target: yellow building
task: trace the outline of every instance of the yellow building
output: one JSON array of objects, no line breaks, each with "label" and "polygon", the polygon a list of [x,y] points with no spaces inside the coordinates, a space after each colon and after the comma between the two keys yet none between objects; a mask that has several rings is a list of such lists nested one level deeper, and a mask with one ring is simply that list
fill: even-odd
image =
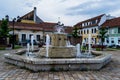
[{"label": "yellow building", "polygon": [[100,27],[100,25],[104,23],[106,20],[106,15],[104,14],[97,16],[87,20],[77,23],[74,27],[75,27],[79,28],[78,33],[79,31],[79,35],[82,35],[82,43],[88,44],[89,40],[88,42],[89,35],[90,33],[91,37],[92,44],[96,44],[99,43],[98,36],[97,38],[98,34],[98,31]]}]

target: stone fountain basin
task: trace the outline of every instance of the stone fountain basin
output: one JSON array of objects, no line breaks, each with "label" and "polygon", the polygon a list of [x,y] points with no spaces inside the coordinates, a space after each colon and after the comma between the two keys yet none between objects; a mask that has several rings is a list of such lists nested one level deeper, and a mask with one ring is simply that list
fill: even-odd
[{"label": "stone fountain basin", "polygon": [[[111,54],[103,53],[99,53],[99,56],[97,56],[93,58],[57,58],[59,59],[55,58],[57,59],[45,58],[34,58],[23,56],[17,54],[17,52],[14,54],[12,54],[8,53],[4,55],[5,61],[5,62],[16,65],[20,67],[22,67],[35,71],[47,71],[54,70],[52,71],[57,70],[98,70],[100,69],[109,62],[111,61]],[[19,53],[21,53],[20,50]],[[95,51],[94,55],[96,53]]]}]

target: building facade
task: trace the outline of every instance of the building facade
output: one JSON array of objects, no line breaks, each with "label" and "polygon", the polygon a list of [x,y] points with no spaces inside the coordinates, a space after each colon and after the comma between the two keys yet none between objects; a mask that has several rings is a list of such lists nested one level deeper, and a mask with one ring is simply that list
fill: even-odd
[{"label": "building facade", "polygon": [[110,19],[106,21],[106,22],[102,24],[102,27],[107,29],[108,30],[107,34],[108,36],[105,40],[104,44],[109,46],[116,45],[120,46],[120,17],[115,18],[111,19]]},{"label": "building facade", "polygon": [[98,36],[98,31],[100,27],[100,25],[104,23],[106,20],[106,15],[104,14],[101,15],[97,16],[87,20],[77,23],[74,27],[76,27],[80,30],[78,30],[79,35],[83,36],[82,37],[82,43],[88,44],[89,40],[88,42],[89,34],[91,34],[92,40],[91,38],[92,44],[98,44],[99,40],[97,36]]},{"label": "building facade", "polygon": [[[12,30],[9,32],[12,36],[14,31],[14,33],[15,43],[22,44],[27,42],[30,41],[32,35],[34,36],[34,40],[37,44],[38,43],[41,41],[45,42],[45,38],[46,34],[51,34],[55,31],[54,28],[57,24],[58,23],[45,22],[37,16],[36,12],[36,8],[35,8],[30,12],[21,17],[18,16],[17,21],[13,23],[13,21],[9,21],[9,28]],[[67,26],[66,27],[65,32],[67,32],[67,33],[72,31],[72,28]],[[6,18],[9,20],[9,17]]]}]

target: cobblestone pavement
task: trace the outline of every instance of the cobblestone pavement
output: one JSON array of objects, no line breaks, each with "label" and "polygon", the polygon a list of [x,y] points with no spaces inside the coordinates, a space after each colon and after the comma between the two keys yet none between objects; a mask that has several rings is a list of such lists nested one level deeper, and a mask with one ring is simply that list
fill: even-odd
[{"label": "cobblestone pavement", "polygon": [[10,52],[11,54],[13,51],[17,51],[15,50],[3,50],[5,51],[0,51],[0,80],[120,80],[120,57],[119,59],[120,55],[120,50],[118,51],[106,51],[107,53],[112,54],[113,54],[112,59],[112,61],[107,65],[105,67],[98,71],[67,71],[51,72],[33,72],[26,70],[20,68],[13,65],[12,65],[5,63],[4,64],[4,59],[3,54]]}]

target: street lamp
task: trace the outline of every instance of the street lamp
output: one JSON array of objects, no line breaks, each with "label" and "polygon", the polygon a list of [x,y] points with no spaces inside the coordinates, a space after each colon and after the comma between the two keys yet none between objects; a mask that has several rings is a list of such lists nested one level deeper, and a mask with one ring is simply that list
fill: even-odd
[{"label": "street lamp", "polygon": [[13,38],[12,45],[12,49],[14,49],[14,44],[15,46],[14,42],[15,44],[14,32],[14,26],[16,18],[13,18],[12,22],[13,24]]}]

